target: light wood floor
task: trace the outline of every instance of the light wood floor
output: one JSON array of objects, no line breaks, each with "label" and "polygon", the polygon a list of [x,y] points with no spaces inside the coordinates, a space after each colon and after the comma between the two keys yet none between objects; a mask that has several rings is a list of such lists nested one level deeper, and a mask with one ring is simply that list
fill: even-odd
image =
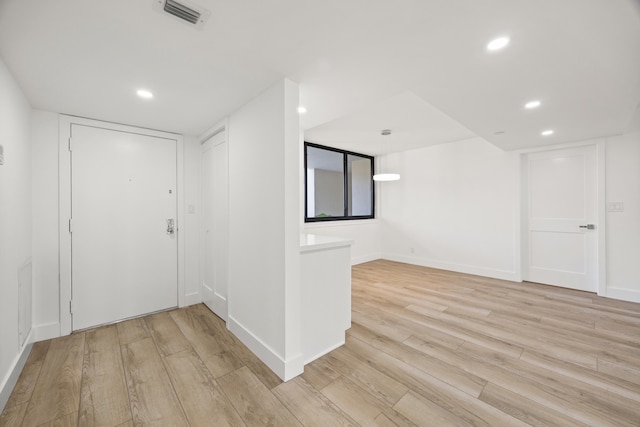
[{"label": "light wood floor", "polygon": [[223,322],[201,305],[162,313],[36,344],[0,420],[0,425],[48,426],[103,425],[212,426],[216,425],[325,426],[363,425],[368,426],[640,426],[640,304],[613,301],[582,292],[526,283],[514,283],[378,260],[353,267],[353,323],[346,345],[306,366],[304,374],[284,384],[226,330]]}]

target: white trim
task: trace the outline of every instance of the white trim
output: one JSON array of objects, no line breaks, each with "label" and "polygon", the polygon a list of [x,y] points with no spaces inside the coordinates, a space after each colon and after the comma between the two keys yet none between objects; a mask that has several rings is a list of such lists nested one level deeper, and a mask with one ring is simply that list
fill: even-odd
[{"label": "white trim", "polygon": [[351,264],[352,266],[376,260],[381,259],[382,256],[381,253],[371,253],[373,254],[369,254],[351,258]]},{"label": "white trim", "polygon": [[597,233],[598,249],[597,247],[598,255],[597,278],[598,282],[597,287],[597,294],[601,296],[608,296],[607,291],[607,278],[606,274],[607,260],[607,255],[606,232],[607,226],[606,222],[607,218],[606,205],[606,139],[596,144],[597,168],[597,200],[596,211],[598,228]]},{"label": "white trim", "polygon": [[517,157],[519,164],[519,222],[518,239],[520,247],[519,252],[519,261],[520,267],[519,271],[520,281],[526,281],[529,275],[529,263],[528,219],[529,206],[528,205],[528,191],[526,187],[528,180],[528,157],[526,152],[521,152]]},{"label": "white trim", "polygon": [[518,275],[516,271],[503,270],[484,267],[448,262],[398,254],[382,253],[382,259],[427,267],[480,276],[517,282],[518,280]]},{"label": "white trim", "polygon": [[179,307],[182,307],[189,306],[197,304],[198,304],[203,301],[202,300],[200,293],[201,292],[195,292],[187,294],[184,297],[184,304]]},{"label": "white trim", "polygon": [[523,208],[523,188],[522,155],[516,155],[513,157],[514,191],[515,196],[514,201],[513,217],[514,223],[513,238],[515,279],[516,282],[522,282],[524,277],[523,272],[523,243],[523,216],[526,212]]},{"label": "white trim", "polygon": [[[59,120],[59,259],[60,272],[59,293],[59,336],[69,335],[72,331],[71,318],[69,311],[69,302],[71,298],[71,236],[68,230],[71,213],[71,156],[68,147],[72,124],[88,126],[167,139],[176,140],[176,151],[177,170],[176,183],[178,191],[177,198],[177,252],[178,263],[177,268],[178,304],[181,308],[186,303],[185,290],[185,261],[184,238],[181,230],[185,230],[184,217],[184,150],[183,137],[177,134],[107,122],[91,119],[61,114]],[[46,328],[44,335],[48,335],[51,331]]]},{"label": "white trim", "polygon": [[606,292],[606,297],[621,300],[632,302],[640,303],[640,290],[619,288],[613,287],[609,287]]},{"label": "white trim", "polygon": [[24,367],[33,346],[32,341],[32,334],[30,333],[25,341],[26,343],[14,360],[10,367],[10,368],[0,384],[0,413],[2,412],[6,405]]},{"label": "white trim", "polygon": [[229,316],[227,322],[228,329],[277,375],[285,382],[303,373],[304,369],[303,355],[301,353],[289,360],[283,360],[281,356],[264,343],[247,329],[233,318],[233,316]]},{"label": "white trim", "polygon": [[32,326],[33,342],[37,342],[49,339],[56,338],[61,336],[60,331],[60,322],[52,322],[45,324]]},{"label": "white trim", "polygon": [[186,217],[185,204],[184,153],[184,142],[182,136],[175,136],[176,146],[176,188],[179,189],[177,196],[177,204],[176,208],[177,218],[177,276],[178,307],[182,307],[187,306],[185,294],[186,290],[185,253],[186,228],[185,219]]},{"label": "white trim", "polygon": [[223,131],[228,131],[228,124],[229,120],[227,116],[225,118],[201,134],[198,138],[200,144],[202,144],[214,136]]}]

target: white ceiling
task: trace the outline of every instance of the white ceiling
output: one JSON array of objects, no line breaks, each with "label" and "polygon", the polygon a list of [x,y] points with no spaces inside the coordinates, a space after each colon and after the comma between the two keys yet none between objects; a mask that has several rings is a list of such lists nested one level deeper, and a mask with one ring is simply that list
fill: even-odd
[{"label": "white ceiling", "polygon": [[[372,154],[481,136],[505,150],[625,133],[640,102],[640,3],[636,0],[320,0],[192,0],[213,12],[202,31],[153,10],[153,0],[0,0],[0,53],[35,108],[193,135],[198,135],[281,78],[299,82],[301,103],[309,109],[301,120],[308,140]],[[488,53],[484,46],[498,35],[508,35],[512,42],[503,51]],[[134,93],[139,86],[152,90],[156,96],[151,102],[138,99]],[[524,110],[523,104],[530,99],[542,100],[542,107],[533,111]],[[380,129],[393,128],[391,144],[379,137]],[[552,137],[541,138],[540,131],[549,128],[556,130]]]}]

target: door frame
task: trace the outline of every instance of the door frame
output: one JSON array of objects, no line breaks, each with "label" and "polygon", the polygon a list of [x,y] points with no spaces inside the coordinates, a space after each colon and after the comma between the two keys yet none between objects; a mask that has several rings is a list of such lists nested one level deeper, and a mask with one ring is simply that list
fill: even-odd
[{"label": "door frame", "polygon": [[[228,170],[230,148],[229,145],[229,117],[225,118],[201,134],[198,138],[198,143],[200,159],[200,173],[199,177],[200,187],[200,205],[204,210],[204,184],[203,179],[204,171],[202,167],[202,146],[210,139],[221,132],[225,133],[225,142],[227,145],[227,211],[229,207],[229,168]],[[203,283],[204,273],[203,267],[204,265],[204,218],[200,214],[200,222],[198,227],[199,233],[199,244],[200,250],[199,257],[198,288],[201,303],[204,299]],[[226,314],[223,320],[227,322],[229,307],[229,289],[227,289],[226,308]],[[227,243],[229,245],[229,235]]]},{"label": "door frame", "polygon": [[595,146],[596,152],[596,218],[597,250],[596,283],[597,295],[606,297],[606,185],[605,167],[606,163],[606,138],[600,138],[580,142],[545,146],[533,149],[519,150],[519,163],[520,199],[519,210],[520,228],[519,243],[520,253],[519,262],[520,280],[524,281],[528,276],[529,238],[528,229],[528,171],[527,162],[529,154],[538,153],[589,146]]},{"label": "door frame", "polygon": [[85,118],[67,115],[60,115],[59,124],[59,270],[59,306],[60,336],[69,335],[72,331],[72,319],[70,309],[72,290],[72,270],[71,235],[69,231],[71,214],[71,157],[69,149],[69,141],[71,134],[71,126],[75,124],[122,132],[175,140],[177,149],[176,158],[177,226],[176,230],[177,246],[177,277],[178,307],[185,306],[185,256],[184,233],[180,232],[184,229],[184,150],[183,137],[177,134]]}]

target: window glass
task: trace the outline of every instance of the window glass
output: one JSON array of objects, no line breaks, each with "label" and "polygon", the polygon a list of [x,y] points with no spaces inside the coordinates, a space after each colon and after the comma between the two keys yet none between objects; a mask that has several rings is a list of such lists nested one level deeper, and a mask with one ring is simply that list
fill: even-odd
[{"label": "window glass", "polygon": [[374,218],[374,215],[373,157],[305,142],[305,222]]},{"label": "window glass", "polygon": [[362,216],[372,215],[372,190],[373,186],[372,175],[371,160],[364,157],[348,154],[347,157],[347,165],[348,173],[347,177],[348,189],[348,216]]}]

